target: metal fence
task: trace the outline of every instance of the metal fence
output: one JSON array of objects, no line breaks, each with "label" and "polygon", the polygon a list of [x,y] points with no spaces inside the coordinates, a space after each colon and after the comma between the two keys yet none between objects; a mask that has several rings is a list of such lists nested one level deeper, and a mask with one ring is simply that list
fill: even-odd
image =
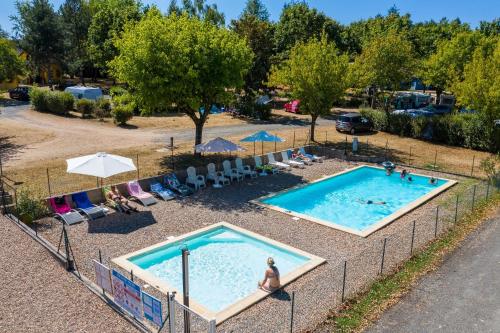
[{"label": "metal fence", "polygon": [[[317,317],[312,321],[319,322],[329,315],[329,311],[348,299],[365,290],[372,283],[381,277],[394,271],[402,264],[432,241],[457,224],[462,218],[474,213],[475,208],[483,201],[498,193],[498,189],[475,179],[472,183],[459,189],[454,197],[432,206],[417,219],[405,224],[406,232],[388,235],[381,240],[376,239],[367,244],[365,248],[344,258],[328,258],[329,269],[321,270],[316,276],[305,283],[299,280],[290,287],[277,293],[273,299],[273,309],[272,320],[277,332],[297,332],[311,329],[311,306],[314,306],[314,313]],[[74,257],[71,238],[64,224],[55,222],[55,227],[60,229],[57,238],[49,239],[40,236],[37,223],[32,224],[30,229],[18,220],[17,199],[16,187],[0,178],[3,189],[11,194],[12,200],[8,210],[4,201],[3,210],[9,212],[13,221],[23,228],[58,258],[69,271],[73,271],[84,283],[92,285],[91,281],[82,275],[78,265],[91,265],[89,263]],[[150,293],[167,305],[164,316],[169,319],[168,328],[171,333],[182,331],[185,323],[185,318],[190,317],[191,332],[215,332],[215,321],[204,317],[185,307],[176,300],[174,295],[166,295],[134,277],[132,272],[123,272]],[[245,332],[256,332],[262,330],[262,313],[253,312],[243,317],[239,316],[237,321],[232,321],[231,330]],[[340,154],[345,158],[365,158],[362,147],[359,154],[348,154],[350,144],[344,142],[344,148],[327,143],[313,147],[328,156],[336,157]],[[122,315],[144,332],[154,332],[155,330],[122,311]],[[106,254],[98,251],[96,258],[114,268]],[[225,332],[224,324],[217,329],[221,332]],[[155,331],[164,331],[166,327],[159,327]],[[320,281],[331,281],[326,285]],[[322,294],[318,298],[318,289]]]}]

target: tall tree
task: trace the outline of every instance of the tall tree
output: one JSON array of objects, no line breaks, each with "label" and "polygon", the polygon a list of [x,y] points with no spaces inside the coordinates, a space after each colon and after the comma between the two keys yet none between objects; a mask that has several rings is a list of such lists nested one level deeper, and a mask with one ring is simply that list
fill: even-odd
[{"label": "tall tree", "polygon": [[399,90],[401,82],[408,82],[411,78],[415,71],[415,64],[414,53],[412,45],[407,39],[396,31],[390,31],[386,35],[382,35],[374,39],[366,44],[362,52],[356,59],[352,71],[352,76],[356,85],[363,88],[368,86],[373,85],[383,90],[389,90],[390,94],[383,106],[388,113],[395,91]]},{"label": "tall tree", "polygon": [[491,41],[481,34],[477,32],[463,32],[458,34],[450,40],[443,40],[438,44],[437,51],[424,61],[420,74],[424,79],[425,84],[434,85],[439,95],[442,91],[451,89],[455,83],[463,80],[463,74],[465,66],[471,60],[475,50],[479,46],[489,48],[491,47]]},{"label": "tall tree", "polygon": [[500,35],[500,18],[496,18],[490,22],[485,21],[481,21],[480,24],[479,31],[483,34],[489,36]]},{"label": "tall tree", "polygon": [[95,66],[104,71],[108,70],[107,63],[118,55],[118,51],[114,44],[114,39],[119,38],[123,31],[126,24],[130,22],[136,22],[142,17],[142,6],[140,2],[136,0],[92,0],[91,5],[92,18],[88,32],[88,50],[90,58]]},{"label": "tall tree", "polygon": [[176,0],[171,0],[168,11],[169,14],[176,13],[174,14],[180,15],[184,13],[188,14],[191,17],[195,17],[201,20],[206,21],[218,26],[224,26],[225,22],[225,17],[223,13],[219,11],[216,4],[212,4],[210,5],[206,4],[206,0],[182,0],[182,3],[179,7]]},{"label": "tall tree", "polygon": [[0,25],[0,38],[3,38],[8,39],[9,37],[9,35],[5,30],[4,31]]},{"label": "tall tree", "polygon": [[156,109],[176,105],[179,111],[186,113],[195,123],[195,144],[202,143],[202,131],[212,105],[226,98],[226,88],[240,88],[243,84],[243,79],[252,61],[252,53],[245,41],[236,34],[228,30],[186,15],[178,16],[174,13],[165,18],[157,11],[149,11],[143,19],[135,26],[129,25],[121,39],[115,42],[120,54],[111,63],[114,75],[131,87],[139,103],[145,107],[144,112],[151,112]]},{"label": "tall tree", "polygon": [[275,47],[280,59],[286,59],[288,55],[288,51],[298,42],[305,42],[312,38],[321,38],[322,33],[326,34],[328,41],[333,41],[338,46],[342,46],[342,28],[339,24],[328,17],[323,13],[319,12],[315,9],[310,7],[304,2],[293,2],[284,6],[279,22],[276,24],[275,39]]},{"label": "tall tree", "polygon": [[64,27],[64,61],[69,73],[79,75],[81,83],[84,84],[84,67],[89,62],[86,44],[87,44],[88,32],[92,17],[88,0],[66,0],[59,10]]},{"label": "tall tree", "polygon": [[54,64],[61,64],[63,56],[63,35],[59,17],[48,0],[32,0],[28,1],[16,1],[17,15],[10,18],[14,21],[14,30],[19,41],[19,46],[30,55],[28,58],[33,75],[36,77],[41,69],[47,70],[49,84],[52,84],[52,73],[51,66]]},{"label": "tall tree", "polygon": [[11,80],[24,73],[24,63],[19,56],[14,43],[4,38],[0,38],[0,82],[6,80]]},{"label": "tall tree", "polygon": [[249,16],[255,17],[256,18],[261,21],[269,21],[269,13],[267,9],[261,0],[247,0],[246,5],[242,13],[242,17]]},{"label": "tall tree", "polygon": [[315,141],[315,129],[316,121],[319,116],[328,114],[333,106],[344,94],[347,87],[346,83],[346,73],[348,69],[348,55],[340,55],[334,43],[328,42],[324,35],[321,40],[313,39],[306,43],[300,42],[291,50],[289,59],[284,62],[280,67],[273,66],[270,77],[269,84],[273,86],[280,85],[286,86],[290,89],[293,96],[301,101],[301,110],[311,116],[311,124],[310,137],[311,141]]},{"label": "tall tree", "polygon": [[270,67],[270,60],[273,53],[273,25],[268,21],[262,19],[266,17],[262,13],[267,11],[259,1],[250,1],[247,2],[247,7],[243,12],[240,18],[231,22],[231,29],[239,35],[247,40],[249,46],[252,50],[255,56],[251,68],[245,78],[245,92],[250,93],[256,91],[264,87]]}]

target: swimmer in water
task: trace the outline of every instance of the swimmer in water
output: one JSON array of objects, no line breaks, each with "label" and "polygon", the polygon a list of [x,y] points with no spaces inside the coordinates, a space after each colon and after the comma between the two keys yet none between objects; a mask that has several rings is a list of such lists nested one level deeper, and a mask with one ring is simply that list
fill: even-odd
[{"label": "swimmer in water", "polygon": [[368,205],[372,204],[379,205],[384,205],[387,203],[384,201],[375,202],[372,200],[366,200],[366,201],[359,199],[357,199],[358,202],[364,204],[368,204]]}]

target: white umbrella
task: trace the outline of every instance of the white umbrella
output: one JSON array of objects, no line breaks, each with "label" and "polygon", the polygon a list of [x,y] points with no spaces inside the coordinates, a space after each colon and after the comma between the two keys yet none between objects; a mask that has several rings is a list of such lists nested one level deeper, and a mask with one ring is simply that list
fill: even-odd
[{"label": "white umbrella", "polygon": [[132,160],[132,159],[115,155],[100,152],[95,154],[69,159],[67,161],[67,172],[88,175],[102,178],[106,178],[117,174],[137,170]]},{"label": "white umbrella", "polygon": [[221,153],[237,151],[244,151],[244,148],[234,143],[219,137],[214,139],[207,142],[203,144],[199,144],[195,146],[196,152],[201,153]]}]

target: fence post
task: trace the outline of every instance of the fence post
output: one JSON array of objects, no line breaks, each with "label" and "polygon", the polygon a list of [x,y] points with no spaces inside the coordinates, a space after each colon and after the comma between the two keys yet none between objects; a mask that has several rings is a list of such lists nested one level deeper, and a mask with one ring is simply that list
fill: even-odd
[{"label": "fence post", "polygon": [[296,133],[294,129],[293,134],[293,142],[292,147],[295,148],[295,143]]},{"label": "fence post", "polygon": [[409,154],[408,165],[411,165],[412,149],[412,146],[410,146],[410,150]]},{"label": "fence post", "polygon": [[457,223],[458,213],[458,206],[459,200],[459,196],[457,193],[456,198],[456,203],[455,212],[455,216],[454,220],[455,224]]},{"label": "fence post", "polygon": [[295,291],[292,291],[291,300],[291,308],[290,325],[290,333],[293,333],[294,314],[294,310],[295,296]]},{"label": "fence post", "polygon": [[[171,157],[172,171],[176,170],[175,169],[174,162],[174,137],[170,137],[171,153]],[[255,152],[255,149],[254,150]]]},{"label": "fence post", "polygon": [[102,256],[101,249],[98,250],[99,261],[102,265]]},{"label": "fence post", "polygon": [[415,232],[416,224],[416,220],[413,221],[412,235],[411,242],[410,254],[412,257],[413,251],[414,242]]},{"label": "fence post", "polygon": [[137,173],[137,179],[138,181],[140,177],[139,164],[139,154],[136,155]]},{"label": "fence post", "polygon": [[64,242],[66,257],[66,262],[67,260],[66,267],[67,271],[73,271],[74,269],[74,264],[72,259],[71,258],[69,240],[64,222],[63,223],[63,232]]},{"label": "fence post", "polygon": [[384,158],[387,162],[388,152],[388,139],[386,139],[385,152],[385,156]]},{"label": "fence post", "polygon": [[380,271],[380,275],[382,275],[383,271],[384,262],[385,256],[386,244],[387,238],[384,238],[383,248],[382,255]]},{"label": "fence post", "polygon": [[435,153],[434,166],[433,164],[434,170],[434,172],[437,168],[437,149],[436,149]]},{"label": "fence post", "polygon": [[47,182],[48,186],[49,198],[51,195],[51,186],[50,181],[49,168],[46,168]]},{"label": "fence post", "polygon": [[471,178],[473,175],[474,169],[475,159],[475,155],[473,155],[473,157],[471,169]]},{"label": "fence post", "polygon": [[216,321],[217,320],[213,319],[211,321],[210,319],[209,326],[209,333],[216,333]]},{"label": "fence post", "polygon": [[344,261],[343,279],[342,288],[342,294],[341,299],[342,303],[344,302],[345,298],[345,293],[346,275],[347,261]]},{"label": "fence post", "polygon": [[476,187],[478,185],[474,185],[473,190],[472,202],[472,206],[471,211],[475,210],[474,209],[475,203]]},{"label": "fence post", "polygon": [[438,224],[439,218],[439,206],[437,206],[436,209],[435,227],[434,239],[435,238],[437,237]]},{"label": "fence post", "polygon": [[345,138],[344,149],[344,155],[347,160],[347,134]]},{"label": "fence post", "polygon": [[175,291],[168,295],[169,320],[169,327],[170,333],[175,333],[175,303],[174,305],[175,299]]}]

